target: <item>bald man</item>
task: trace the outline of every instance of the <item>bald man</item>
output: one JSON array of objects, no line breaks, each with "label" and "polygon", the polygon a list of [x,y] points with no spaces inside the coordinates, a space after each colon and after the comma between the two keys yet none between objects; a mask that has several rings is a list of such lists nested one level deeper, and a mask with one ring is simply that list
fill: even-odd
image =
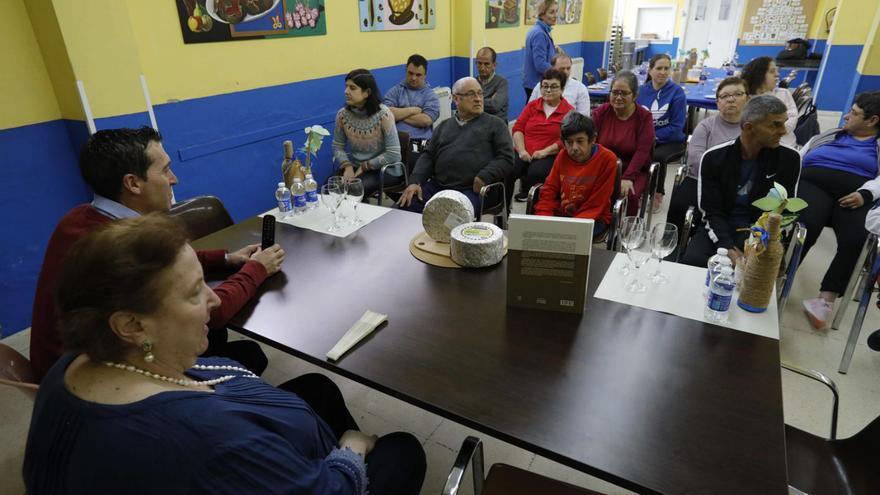
[{"label": "bald man", "polygon": [[496,73],[496,69],[497,65],[496,61],[497,57],[495,50],[490,47],[483,47],[477,52],[476,59],[476,66],[478,74],[478,80],[483,92],[483,102],[484,112],[498,117],[507,122],[508,120],[508,81],[503,77]]}]

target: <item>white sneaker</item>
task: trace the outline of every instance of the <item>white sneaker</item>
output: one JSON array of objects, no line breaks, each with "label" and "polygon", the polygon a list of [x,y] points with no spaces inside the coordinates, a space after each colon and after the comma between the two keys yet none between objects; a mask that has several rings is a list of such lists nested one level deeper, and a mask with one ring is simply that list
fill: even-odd
[{"label": "white sneaker", "polygon": [[805,313],[811,324],[816,330],[821,330],[826,328],[833,309],[833,304],[820,297],[802,301],[803,303]]}]

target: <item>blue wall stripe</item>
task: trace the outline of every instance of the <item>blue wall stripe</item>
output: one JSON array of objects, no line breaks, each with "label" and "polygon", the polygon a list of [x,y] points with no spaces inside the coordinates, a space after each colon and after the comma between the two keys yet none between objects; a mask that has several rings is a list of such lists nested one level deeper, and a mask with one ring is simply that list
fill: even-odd
[{"label": "blue wall stripe", "polygon": [[846,112],[849,98],[852,92],[853,76],[857,74],[857,67],[863,45],[829,45],[826,49],[822,70],[823,75],[815,96],[816,107],[821,110],[838,111]]}]

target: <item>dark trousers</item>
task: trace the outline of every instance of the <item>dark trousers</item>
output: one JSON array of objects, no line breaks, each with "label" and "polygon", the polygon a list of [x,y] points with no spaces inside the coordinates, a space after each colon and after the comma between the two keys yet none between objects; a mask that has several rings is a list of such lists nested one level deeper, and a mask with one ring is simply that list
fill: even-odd
[{"label": "dark trousers", "polygon": [[[407,207],[402,209],[418,213],[422,213],[425,205],[429,199],[442,190],[453,189],[457,190],[466,196],[471,203],[474,209],[475,215],[479,215],[481,210],[481,200],[479,194],[473,191],[473,188],[457,188],[444,186],[429,179],[422,187],[422,193],[423,199],[419,200],[418,196],[413,196],[411,204]],[[493,206],[501,202],[500,193],[497,189],[493,189],[487,196],[487,206]]]},{"label": "dark trousers", "polygon": [[510,204],[516,180],[521,179],[520,193],[524,194],[528,194],[529,190],[536,184],[544,182],[551,169],[557,155],[552,155],[541,159],[525,162],[515,155],[513,173],[509,175],[505,186],[507,194],[508,205]]},{"label": "dark trousers", "polygon": [[[695,211],[693,228],[690,234],[694,235],[700,223],[702,216],[697,203],[697,180],[689,177],[685,177],[681,184],[674,188],[671,197],[666,221],[675,225],[678,229],[679,233],[683,230],[684,218],[688,208],[691,206],[697,207]],[[683,248],[683,246],[679,246],[676,251]]]},{"label": "dark trousers", "polygon": [[[710,238],[707,230],[704,225],[700,225],[696,233],[687,245],[682,262],[683,264],[700,267],[707,267],[708,261],[711,256],[715,255],[718,247]],[[739,249],[743,250],[744,243],[750,233],[749,231],[736,231],[734,239],[735,246]]]},{"label": "dark trousers", "polygon": [[[403,432],[394,432],[377,439],[374,449],[366,457],[367,475],[370,493],[388,495],[415,495],[419,493],[424,479],[426,468],[426,457],[420,442],[411,434]],[[341,393],[336,385],[328,377],[314,373],[304,375],[279,385],[281,389],[294,393],[304,400],[327,424],[339,439],[346,430],[359,430],[358,426],[346,406]]]},{"label": "dark trousers", "polygon": [[[380,182],[379,180],[380,170],[372,170],[362,173],[359,177],[362,181],[364,189],[364,196],[363,201],[367,202],[368,198],[372,197],[380,188]],[[385,187],[393,185],[400,184],[403,180],[403,176],[394,176],[386,171],[384,182]],[[332,175],[341,176],[342,174],[341,170],[338,170]]]},{"label": "dark trousers", "polygon": [[872,206],[869,202],[856,209],[842,208],[837,201],[842,197],[858,190],[867,179],[854,174],[822,167],[808,167],[803,169],[798,189],[798,196],[807,202],[808,207],[801,212],[798,220],[804,223],[807,230],[803,255],[805,257],[820,235],[824,227],[829,226],[833,228],[837,242],[837,250],[821,282],[821,290],[843,294],[868,234],[864,227],[866,214]]},{"label": "dark trousers", "polygon": [[268,358],[257,343],[251,340],[228,341],[228,331],[225,327],[217,329],[211,329],[208,334],[208,339],[209,343],[208,347],[202,356],[216,356],[228,358],[236,361],[255,374],[259,376],[264,372],[268,364]]},{"label": "dark trousers", "polygon": [[533,89],[533,88],[524,87],[525,94],[526,98],[526,103],[528,103],[532,93]]},{"label": "dark trousers", "polygon": [[657,192],[661,194],[665,194],[665,184],[667,173],[667,167],[671,159],[675,158],[674,155],[682,153],[686,148],[686,143],[682,142],[656,144],[652,159],[660,163]]}]

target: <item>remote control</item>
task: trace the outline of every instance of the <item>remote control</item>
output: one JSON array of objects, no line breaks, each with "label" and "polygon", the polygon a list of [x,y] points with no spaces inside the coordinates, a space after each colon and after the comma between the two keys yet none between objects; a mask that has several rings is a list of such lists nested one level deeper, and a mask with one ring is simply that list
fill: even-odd
[{"label": "remote control", "polygon": [[275,226],[276,220],[273,215],[264,215],[262,225],[262,239],[261,248],[266,249],[275,244]]}]

